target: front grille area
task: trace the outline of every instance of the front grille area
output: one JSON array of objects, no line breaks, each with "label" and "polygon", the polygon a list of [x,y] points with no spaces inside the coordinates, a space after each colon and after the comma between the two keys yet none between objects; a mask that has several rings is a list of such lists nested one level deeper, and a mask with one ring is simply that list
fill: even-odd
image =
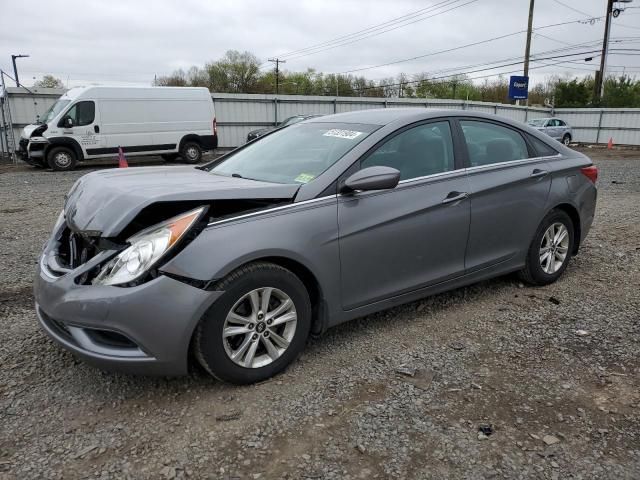
[{"label": "front grille area", "polygon": [[[62,267],[70,269],[74,269],[84,264],[96,255],[99,251],[97,244],[97,240],[72,231],[66,226],[60,238],[60,242],[57,254],[58,259]],[[77,284],[87,284],[97,272],[88,271],[76,279]]]}]

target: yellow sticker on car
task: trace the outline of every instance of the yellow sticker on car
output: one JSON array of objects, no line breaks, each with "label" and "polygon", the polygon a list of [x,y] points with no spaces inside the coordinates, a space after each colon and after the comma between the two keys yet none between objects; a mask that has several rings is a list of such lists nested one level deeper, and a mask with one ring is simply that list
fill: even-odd
[{"label": "yellow sticker on car", "polygon": [[307,183],[315,178],[315,176],[311,174],[306,173],[302,173],[296,177],[294,181],[302,183]]}]

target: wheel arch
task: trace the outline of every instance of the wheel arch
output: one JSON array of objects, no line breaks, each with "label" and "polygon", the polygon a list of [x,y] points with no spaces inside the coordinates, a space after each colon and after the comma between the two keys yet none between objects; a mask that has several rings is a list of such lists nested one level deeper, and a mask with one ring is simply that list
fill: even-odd
[{"label": "wheel arch", "polygon": [[201,146],[202,145],[200,136],[196,134],[186,134],[188,135],[184,135],[180,141],[178,148],[178,151],[181,152],[183,147],[185,143],[189,141],[193,141],[199,145]]},{"label": "wheel arch", "polygon": [[56,147],[61,147],[59,146],[70,148],[76,156],[76,160],[80,161],[84,160],[84,155],[81,147],[79,143],[75,139],[68,137],[55,137],[49,138],[49,142],[46,147],[44,153],[44,158],[48,160],[48,155],[51,150]]},{"label": "wheel arch", "polygon": [[226,269],[225,277],[229,275],[236,270],[251,264],[267,262],[277,265],[290,271],[298,277],[304,285],[309,295],[312,308],[312,319],[311,334],[317,336],[322,334],[327,329],[328,323],[328,308],[322,286],[317,276],[310,267],[301,261],[288,256],[277,254],[257,256],[250,259]]},{"label": "wheel arch", "polygon": [[579,213],[576,207],[568,203],[562,203],[555,206],[552,210],[559,210],[565,212],[571,219],[573,224],[574,232],[574,245],[572,253],[573,255],[577,254],[580,246],[581,236],[582,231],[581,226],[581,222]]}]

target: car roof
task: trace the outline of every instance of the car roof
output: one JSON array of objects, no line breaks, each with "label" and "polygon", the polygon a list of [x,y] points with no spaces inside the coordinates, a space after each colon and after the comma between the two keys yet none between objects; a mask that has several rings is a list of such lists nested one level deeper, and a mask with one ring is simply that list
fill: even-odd
[{"label": "car roof", "polygon": [[328,122],[345,123],[370,124],[383,126],[393,123],[410,123],[418,121],[441,117],[473,117],[481,119],[495,120],[521,128],[522,124],[514,121],[507,118],[491,114],[466,110],[444,109],[422,107],[388,108],[372,109],[333,114],[307,120],[306,123],[324,123]]}]

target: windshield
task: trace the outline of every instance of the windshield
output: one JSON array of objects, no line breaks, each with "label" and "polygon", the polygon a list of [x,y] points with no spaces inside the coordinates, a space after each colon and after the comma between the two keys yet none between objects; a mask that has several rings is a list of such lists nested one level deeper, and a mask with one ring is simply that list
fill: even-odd
[{"label": "windshield", "polygon": [[308,183],[318,176],[379,127],[375,125],[332,123],[301,123],[263,137],[259,142],[251,143],[236,152],[232,153],[219,163],[209,168],[211,173],[229,176],[237,176],[250,179],[276,183]]},{"label": "windshield", "polygon": [[70,102],[72,100],[64,99],[60,99],[55,103],[44,113],[40,119],[40,123],[47,123],[54,119]]},{"label": "windshield", "polygon": [[545,125],[546,119],[532,119],[534,120],[529,120],[527,123],[532,126],[541,127]]}]

